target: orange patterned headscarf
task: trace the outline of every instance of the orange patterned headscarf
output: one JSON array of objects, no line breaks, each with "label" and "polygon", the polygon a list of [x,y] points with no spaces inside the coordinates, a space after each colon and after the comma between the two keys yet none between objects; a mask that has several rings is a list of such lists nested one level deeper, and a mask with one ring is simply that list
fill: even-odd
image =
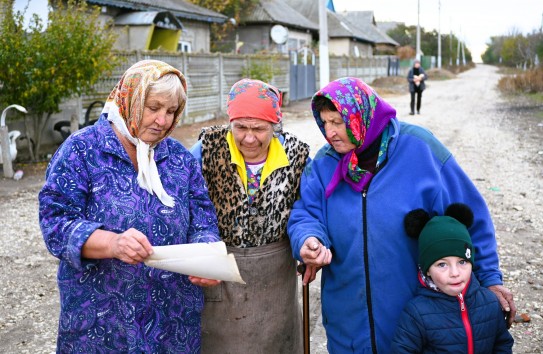
[{"label": "orange patterned headscarf", "polygon": [[168,64],[158,60],[144,60],[135,64],[125,72],[109,96],[104,107],[103,112],[123,136],[136,146],[136,155],[138,166],[138,174],[137,179],[140,187],[157,196],[163,204],[170,207],[174,207],[174,200],[163,188],[154,158],[154,147],[172,133],[180,119],[185,105],[185,100],[183,100],[175,113],[174,120],[164,137],[151,146],[138,138],[145,105],[145,100],[151,84],[167,74],[172,73],[179,78],[186,94],[186,82],[182,73]]},{"label": "orange patterned headscarf", "polygon": [[234,84],[230,91],[227,102],[227,111],[230,121],[240,118],[255,118],[267,121],[273,123],[279,123],[282,119],[281,107],[282,103],[282,97],[279,90],[272,85],[263,82],[259,80],[247,79],[242,79]]},{"label": "orange patterned headscarf", "polygon": [[[150,84],[154,82],[166,74],[172,73],[178,76],[186,93],[187,87],[185,77],[179,70],[164,62],[156,60],[143,60],[135,64],[126,71],[108,97],[107,102],[114,102],[118,108],[118,112],[120,116],[124,121],[129,132],[132,137],[138,137],[139,130],[143,115],[145,100]],[[174,121],[164,138],[170,135],[177,125],[180,119],[185,106],[185,102],[183,102],[175,113]]]}]

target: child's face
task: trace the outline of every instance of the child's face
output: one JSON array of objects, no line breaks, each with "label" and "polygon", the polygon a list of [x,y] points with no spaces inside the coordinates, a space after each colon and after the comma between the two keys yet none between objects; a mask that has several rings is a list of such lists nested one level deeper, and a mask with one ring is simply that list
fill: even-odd
[{"label": "child's face", "polygon": [[428,274],[432,279],[436,286],[444,293],[451,296],[456,296],[463,291],[465,287],[469,282],[472,270],[472,264],[468,261],[462,258],[454,256],[448,256],[450,257],[445,257],[433,263],[428,270]]}]

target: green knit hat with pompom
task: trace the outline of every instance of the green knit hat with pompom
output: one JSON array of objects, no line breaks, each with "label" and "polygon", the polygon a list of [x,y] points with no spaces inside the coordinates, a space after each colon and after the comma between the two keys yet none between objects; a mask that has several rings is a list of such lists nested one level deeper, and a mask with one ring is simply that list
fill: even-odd
[{"label": "green knit hat with pompom", "polygon": [[455,203],[446,208],[444,216],[435,216],[431,218],[425,210],[421,209],[417,209],[410,212],[405,216],[404,223],[406,233],[413,238],[418,238],[419,258],[419,264],[423,272],[426,276],[428,270],[433,263],[442,258],[450,256],[455,256],[465,259],[474,265],[474,249],[468,229],[473,224],[473,213],[467,205],[459,203]]},{"label": "green knit hat with pompom", "polygon": [[465,225],[459,221],[449,216],[434,216],[426,225],[423,229],[419,237],[419,264],[424,274],[426,274],[431,265],[438,260],[445,257],[454,256],[465,259],[474,265],[474,253],[470,235]]}]

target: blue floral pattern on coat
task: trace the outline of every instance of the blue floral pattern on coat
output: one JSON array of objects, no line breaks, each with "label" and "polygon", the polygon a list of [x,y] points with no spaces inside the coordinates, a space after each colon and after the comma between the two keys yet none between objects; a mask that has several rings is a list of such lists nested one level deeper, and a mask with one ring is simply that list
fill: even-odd
[{"label": "blue floral pattern on coat", "polygon": [[164,190],[176,200],[173,208],[165,207],[156,196],[139,187],[137,180],[137,172],[104,114],[97,123],[74,134],[63,143],[50,162],[46,174],[46,182],[39,195],[39,210],[40,224],[46,245],[51,254],[60,259],[58,278],[61,311],[59,322],[57,352],[106,353],[116,352],[131,353],[198,353],[200,349],[200,321],[203,304],[203,294],[201,288],[192,284],[187,276],[149,267],[143,264],[131,265],[115,259],[92,260],[82,258],[81,250],[88,237],[98,228],[119,233],[133,227],[145,234],[153,246],[220,241],[215,212],[197,162],[180,143],[170,138],[163,141],[155,148],[155,158]]}]

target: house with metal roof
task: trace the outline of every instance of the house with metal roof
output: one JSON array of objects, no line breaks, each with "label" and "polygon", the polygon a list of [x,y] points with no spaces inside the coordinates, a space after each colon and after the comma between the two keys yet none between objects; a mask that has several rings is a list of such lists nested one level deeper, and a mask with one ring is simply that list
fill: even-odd
[{"label": "house with metal roof", "polygon": [[119,31],[119,38],[116,44],[116,49],[129,50],[138,49],[145,50],[162,49],[170,51],[205,52],[210,52],[210,42],[211,24],[216,23],[223,23],[229,19],[224,15],[208,9],[193,4],[186,0],[87,0],[88,4],[102,6],[102,19],[107,20],[112,20]]},{"label": "house with metal roof", "polygon": [[247,54],[262,52],[288,53],[293,50],[298,50],[305,47],[310,47],[313,39],[317,34],[319,29],[318,24],[310,20],[288,4],[288,1],[282,0],[261,0],[256,6],[252,13],[241,19],[240,23],[237,29],[238,41],[243,43],[239,48],[239,52]]},{"label": "house with metal roof", "polygon": [[[363,38],[374,44],[372,48],[381,52],[389,52],[389,54],[395,54],[395,48],[399,46],[399,44],[378,27],[375,19],[373,11],[345,11],[347,12],[336,13],[340,19],[340,24],[342,28],[336,32],[340,32],[345,28],[349,28],[352,33],[354,38]],[[334,33],[329,35],[332,39],[341,37],[338,33]],[[338,52],[347,47],[345,46],[336,49]],[[352,46],[354,52],[355,46]],[[352,53],[356,56],[356,53]]]},{"label": "house with metal roof", "polygon": [[[327,6],[328,35],[329,37],[328,43],[329,53],[333,55],[343,55],[359,57],[366,57],[373,56],[375,50],[381,51],[386,50],[394,52],[398,44],[391,38],[378,28],[372,11],[359,11],[335,12],[332,1],[331,6]],[[318,7],[313,0],[285,0],[288,4],[310,20],[318,25],[319,19]]]}]

